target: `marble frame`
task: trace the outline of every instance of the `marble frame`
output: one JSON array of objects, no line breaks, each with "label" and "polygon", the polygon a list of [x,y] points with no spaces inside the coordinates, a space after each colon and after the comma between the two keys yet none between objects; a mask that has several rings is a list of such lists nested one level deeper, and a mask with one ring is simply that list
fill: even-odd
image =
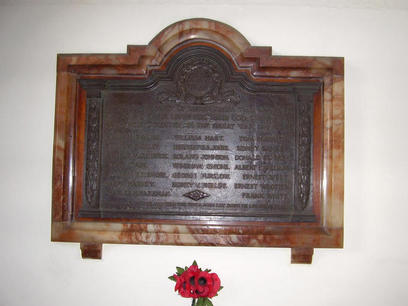
[{"label": "marble frame", "polygon": [[[148,45],[142,46],[129,45],[126,54],[57,54],[57,78],[53,161],[52,210],[52,241],[81,242],[82,257],[87,258],[101,258],[103,243],[227,246],[262,247],[284,247],[292,249],[292,263],[311,263],[314,248],[343,248],[344,156],[344,59],[337,57],[309,57],[273,56],[271,47],[252,47],[244,36],[232,27],[217,21],[206,19],[189,19],[172,24],[160,32]],[[250,77],[256,80],[285,80],[289,78],[295,82],[307,78],[318,79],[323,82],[324,91],[322,97],[323,111],[321,149],[321,175],[319,181],[315,182],[320,191],[320,220],[316,223],[276,223],[198,224],[145,220],[130,223],[125,221],[76,221],[74,217],[77,178],[76,174],[83,169],[78,160],[78,137],[84,137],[77,133],[78,125],[78,101],[83,98],[78,88],[78,80],[85,77],[98,79],[132,77],[137,78],[146,77],[150,69],[158,69],[166,60],[166,56],[175,48],[202,44],[217,48],[227,54],[234,63],[238,71],[245,72]]]}]

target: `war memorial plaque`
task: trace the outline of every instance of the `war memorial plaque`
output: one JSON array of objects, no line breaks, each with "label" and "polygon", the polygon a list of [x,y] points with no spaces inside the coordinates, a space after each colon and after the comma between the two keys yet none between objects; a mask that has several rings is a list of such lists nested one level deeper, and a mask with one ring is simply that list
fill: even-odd
[{"label": "war memorial plaque", "polygon": [[[335,99],[342,113],[342,58],[286,58],[267,55],[267,48],[251,47],[241,35],[227,25],[204,19],[194,19],[177,23],[164,30],[147,46],[129,47],[127,55],[64,55],[59,55],[57,92],[56,143],[62,137],[64,160],[57,156],[61,148],[55,147],[54,155],[53,241],[80,241],[84,257],[100,257],[102,243],[134,243],[202,245],[279,246],[292,247],[292,262],[310,262],[314,247],[342,247],[342,116],[333,118]],[[180,24],[190,27],[190,32],[181,32]],[[338,124],[336,132],[333,126],[326,130],[324,124]],[[326,178],[333,179],[333,185],[324,184]]]},{"label": "war memorial plaque", "polygon": [[251,81],[242,73],[234,75],[232,66],[220,52],[208,47],[192,46],[181,51],[169,63],[166,72],[152,72],[151,77],[145,80],[84,80],[79,83],[84,90],[92,89],[87,99],[86,120],[86,151],[83,192],[84,196],[83,206],[79,212],[79,217],[114,218],[149,218],[193,220],[259,220],[288,222],[301,221],[308,222],[316,220],[311,204],[313,123],[316,95],[320,97],[322,86],[321,81],[298,84],[271,82],[261,85]]}]

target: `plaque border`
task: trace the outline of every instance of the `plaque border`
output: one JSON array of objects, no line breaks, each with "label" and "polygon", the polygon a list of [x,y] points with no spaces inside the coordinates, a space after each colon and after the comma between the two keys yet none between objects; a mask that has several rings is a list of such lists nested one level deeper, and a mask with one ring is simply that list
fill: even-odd
[{"label": "plaque border", "polygon": [[[232,27],[218,21],[197,18],[177,22],[162,30],[148,45],[142,46],[129,45],[126,54],[58,54],[54,138],[52,196],[52,224],[51,241],[80,242],[84,257],[88,252],[87,246],[97,247],[107,243],[232,246],[263,247],[292,247],[292,262],[310,263],[314,248],[341,248],[343,244],[344,161],[344,59],[339,57],[314,57],[272,56],[272,47],[252,47],[244,36]],[[82,199],[77,184],[83,172],[84,163],[78,162],[84,149],[85,109],[86,95],[79,85],[79,79],[130,79],[146,78],[152,70],[164,69],[173,54],[184,48],[196,45],[205,45],[217,49],[229,57],[237,72],[243,72],[256,81],[270,81],[283,82],[289,79],[294,82],[314,81],[318,80],[323,83],[322,97],[315,97],[321,116],[314,116],[314,126],[320,132],[315,134],[313,149],[313,164],[319,175],[312,176],[313,200],[320,202],[315,205],[320,221],[315,223],[221,222],[208,221],[204,224],[191,222],[158,220],[107,220],[101,221],[75,219],[75,201]],[[88,98],[93,92],[87,89]],[[95,89],[95,99],[99,98]]]}]

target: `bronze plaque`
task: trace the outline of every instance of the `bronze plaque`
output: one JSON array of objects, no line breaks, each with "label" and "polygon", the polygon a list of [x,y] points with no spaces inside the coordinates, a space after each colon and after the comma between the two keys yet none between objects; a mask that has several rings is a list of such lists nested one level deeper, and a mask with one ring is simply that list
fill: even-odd
[{"label": "bronze plaque", "polygon": [[165,71],[153,71],[149,78],[138,80],[84,80],[79,83],[87,93],[86,106],[86,141],[83,204],[78,216],[97,218],[151,218],[193,220],[233,220],[296,222],[316,222],[316,217],[313,211],[311,189],[313,170],[312,152],[313,134],[314,97],[321,94],[322,82],[258,82],[251,80],[243,73],[236,73],[228,59],[220,52],[212,48],[203,46],[194,46],[185,49],[172,58]]}]

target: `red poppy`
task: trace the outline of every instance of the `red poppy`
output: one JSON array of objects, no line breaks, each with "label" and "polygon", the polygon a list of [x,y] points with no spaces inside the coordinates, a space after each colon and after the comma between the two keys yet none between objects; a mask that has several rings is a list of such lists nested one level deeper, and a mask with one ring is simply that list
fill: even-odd
[{"label": "red poppy", "polygon": [[211,274],[212,284],[213,282],[212,289],[207,296],[211,298],[215,296],[220,289],[221,285],[221,282],[217,274],[215,273],[211,273],[210,276]]},{"label": "red poppy", "polygon": [[176,282],[175,291],[179,292],[181,296],[186,297],[198,298],[203,297],[213,298],[216,295],[220,288],[220,279],[216,273],[210,273],[200,270],[197,265],[192,265],[184,272],[180,276],[174,275]]},{"label": "red poppy", "polygon": [[181,296],[186,298],[193,297],[191,294],[191,287],[184,274],[183,272],[183,274],[179,276],[175,274],[176,275],[173,275],[176,280],[175,291],[178,291]]},{"label": "red poppy", "polygon": [[196,272],[200,271],[200,270],[197,265],[194,265],[194,264],[190,266],[187,270],[187,272]]},{"label": "red poppy", "polygon": [[199,296],[200,297],[209,297],[210,292],[212,291],[213,285],[213,281],[211,277],[211,274],[205,271],[201,271],[197,274],[196,281],[196,292]]}]

